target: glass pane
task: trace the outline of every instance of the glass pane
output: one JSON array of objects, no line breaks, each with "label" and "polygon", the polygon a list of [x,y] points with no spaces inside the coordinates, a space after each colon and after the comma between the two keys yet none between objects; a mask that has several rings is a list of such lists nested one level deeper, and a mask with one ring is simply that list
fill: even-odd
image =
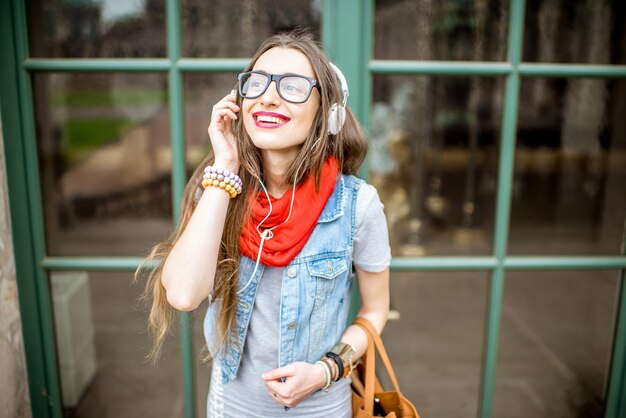
[{"label": "glass pane", "polygon": [[376,0],[374,20],[374,59],[432,60],[502,61],[506,59],[506,51],[509,14],[509,2],[502,0],[477,1],[473,0],[460,1],[454,0],[435,1],[431,0]]},{"label": "glass pane", "polygon": [[393,255],[417,256],[428,254],[486,254],[491,253],[493,220],[496,189],[503,79],[497,78],[435,77],[382,75],[374,77],[374,99],[370,124],[369,181],[376,186],[385,206]]},{"label": "glass pane", "polygon": [[[389,320],[382,334],[403,394],[414,403],[422,417],[454,418],[477,416],[481,375],[488,286],[488,272],[393,272],[391,279],[391,317],[399,320]],[[383,386],[390,387],[383,379]]]},{"label": "glass pane", "polygon": [[130,1],[108,0],[90,0],[50,1],[37,0],[26,2],[28,33],[30,45],[30,57],[76,58],[150,58],[166,56],[166,44],[165,5],[164,0],[140,0]]},{"label": "glass pane", "polygon": [[508,272],[503,302],[500,330],[500,346],[496,371],[493,407],[493,418],[552,417],[574,417],[599,418],[604,416],[605,388],[608,372],[618,290],[618,271],[532,271],[532,272]]},{"label": "glass pane", "polygon": [[626,124],[623,116],[626,112],[626,81],[617,79],[554,79],[530,78],[522,80],[518,122],[518,133],[511,215],[510,252],[518,254],[595,254],[618,255],[624,238],[623,233],[626,204]]},{"label": "glass pane", "polygon": [[213,106],[236,87],[236,72],[228,73],[190,73],[184,74],[185,126],[186,148],[187,167],[189,176],[207,154],[211,147],[207,131]]},{"label": "glass pane", "polygon": [[299,26],[308,28],[319,39],[322,1],[301,2],[297,1],[269,2],[257,0],[245,0],[234,6],[232,0],[182,0],[182,47],[183,57],[235,57],[239,58],[252,56],[262,41],[272,34]]},{"label": "glass pane", "polygon": [[86,255],[136,255],[146,253],[155,241],[163,240],[171,226],[171,151],[165,75],[157,74],[115,73],[99,74],[66,73],[60,74],[38,73],[34,76],[34,90],[42,198],[48,254],[73,256]]},{"label": "glass pane", "polygon": [[560,1],[556,0],[534,0],[526,2],[526,19],[524,31],[524,42],[523,61],[558,63],[621,64],[626,63],[626,8],[624,2],[604,0],[587,1],[583,0]]},{"label": "glass pane", "polygon": [[168,338],[164,345],[161,358],[157,368],[145,358],[151,348],[151,340],[147,332],[147,311],[137,302],[143,285],[131,285],[132,273],[125,272],[54,272],[49,275],[54,311],[55,330],[64,414],[65,418],[154,417],[183,417],[181,369],[178,338]]}]

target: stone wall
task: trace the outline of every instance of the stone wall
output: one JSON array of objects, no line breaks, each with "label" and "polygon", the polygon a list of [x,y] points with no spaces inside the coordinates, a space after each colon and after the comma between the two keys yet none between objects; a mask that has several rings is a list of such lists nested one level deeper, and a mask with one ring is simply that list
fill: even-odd
[{"label": "stone wall", "polygon": [[10,218],[9,214],[8,193],[3,139],[0,119],[0,372],[0,415],[8,417],[23,418],[31,417],[31,412],[24,352],[23,339],[18,297]]}]

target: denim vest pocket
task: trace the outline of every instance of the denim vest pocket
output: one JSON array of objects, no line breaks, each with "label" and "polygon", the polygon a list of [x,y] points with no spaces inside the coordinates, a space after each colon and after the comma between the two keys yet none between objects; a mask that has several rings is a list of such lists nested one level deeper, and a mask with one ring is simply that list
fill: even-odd
[{"label": "denim vest pocket", "polygon": [[347,272],[348,268],[346,260],[344,256],[333,256],[329,257],[307,262],[307,267],[311,277],[307,282],[308,291],[310,296],[316,299],[327,299],[331,296],[337,280],[335,279]]}]

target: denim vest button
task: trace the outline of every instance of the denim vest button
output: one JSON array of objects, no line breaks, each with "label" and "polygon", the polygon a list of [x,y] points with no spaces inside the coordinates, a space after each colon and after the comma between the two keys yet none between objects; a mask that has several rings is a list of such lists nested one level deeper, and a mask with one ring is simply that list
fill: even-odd
[{"label": "denim vest button", "polygon": [[297,271],[296,267],[292,266],[290,266],[287,272],[288,276],[292,278],[297,276]]},{"label": "denim vest button", "polygon": [[288,324],[288,329],[293,330],[296,328],[296,323],[297,322],[293,321]]}]

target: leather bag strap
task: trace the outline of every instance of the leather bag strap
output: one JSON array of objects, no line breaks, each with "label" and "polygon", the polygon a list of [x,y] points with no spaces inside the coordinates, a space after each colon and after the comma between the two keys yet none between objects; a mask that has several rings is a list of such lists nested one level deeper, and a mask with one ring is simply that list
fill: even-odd
[{"label": "leather bag strap", "polygon": [[376,361],[374,341],[368,336],[368,346],[365,355],[365,380],[364,384],[365,388],[364,403],[364,411],[371,416],[373,415],[374,406],[375,384],[376,377],[375,376],[375,359]]},{"label": "leather bag strap", "polygon": [[[373,326],[370,321],[362,317],[358,317],[354,324],[365,330],[368,335],[368,350],[367,357],[369,357],[370,345],[374,345],[380,356],[380,357],[384,364],[395,390],[399,394],[401,394],[398,382],[394,371],[385,349],[384,345],[377,331]],[[369,370],[367,362],[366,365],[366,376],[369,375]],[[366,395],[368,395],[368,382],[366,378]],[[373,399],[373,387],[374,385],[372,380],[372,401]],[[376,353],[372,353],[374,357]],[[371,374],[375,374],[373,370]]]}]

